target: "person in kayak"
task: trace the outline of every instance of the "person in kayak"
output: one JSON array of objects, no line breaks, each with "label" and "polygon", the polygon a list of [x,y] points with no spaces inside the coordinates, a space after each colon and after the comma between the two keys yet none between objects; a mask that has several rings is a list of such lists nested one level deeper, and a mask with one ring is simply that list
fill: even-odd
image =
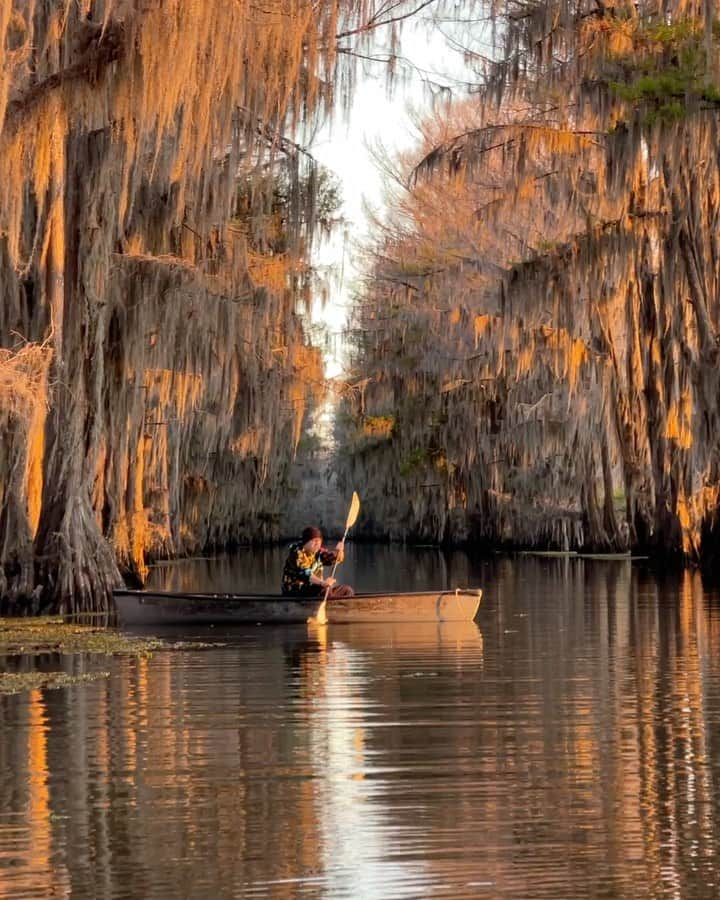
[{"label": "person in kayak", "polygon": [[321,530],[314,526],[308,526],[302,532],[300,541],[293,543],[289,549],[282,576],[282,595],[323,596],[329,588],[328,598],[350,597],[354,595],[354,589],[348,585],[338,584],[334,577],[324,577],[323,566],[342,562],[344,558],[344,542],[339,542],[333,551],[322,546],[323,538]]}]

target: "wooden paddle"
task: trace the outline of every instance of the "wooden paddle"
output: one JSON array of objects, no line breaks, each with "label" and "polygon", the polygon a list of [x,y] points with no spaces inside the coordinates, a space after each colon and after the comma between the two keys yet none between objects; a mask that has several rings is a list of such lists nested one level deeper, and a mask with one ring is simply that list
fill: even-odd
[{"label": "wooden paddle", "polygon": [[[350,528],[356,523],[360,508],[360,501],[357,493],[353,491],[350,507],[346,521],[346,528],[341,542],[344,550],[344,543]],[[326,607],[331,585],[327,586],[322,603],[316,615],[316,620],[319,624],[323,624],[327,623]],[[339,561],[336,559],[332,569],[330,577],[333,578]]]}]

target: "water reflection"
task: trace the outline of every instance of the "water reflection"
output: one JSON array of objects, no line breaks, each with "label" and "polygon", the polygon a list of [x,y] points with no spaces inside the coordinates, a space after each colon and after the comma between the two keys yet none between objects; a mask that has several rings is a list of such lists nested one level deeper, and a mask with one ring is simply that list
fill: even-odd
[{"label": "water reflection", "polygon": [[[472,560],[456,554],[443,559],[443,568],[396,556],[385,578],[434,569],[435,586],[481,583],[485,589],[479,624],[223,628],[181,634],[205,646],[156,654],[150,659],[74,660],[74,668],[110,667],[108,680],[0,698],[0,897],[150,897],[571,897],[706,898],[720,894],[716,861],[720,823],[714,786],[720,774],[720,604],[691,573],[663,581],[630,564],[544,558]],[[239,577],[230,561],[221,564],[221,577]]]}]

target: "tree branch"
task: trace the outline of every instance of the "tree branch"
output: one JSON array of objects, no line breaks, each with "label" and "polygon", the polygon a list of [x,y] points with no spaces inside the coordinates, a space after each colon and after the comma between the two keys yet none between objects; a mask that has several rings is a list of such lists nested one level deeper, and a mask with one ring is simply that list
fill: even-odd
[{"label": "tree branch", "polygon": [[[356,28],[341,32],[336,35],[336,40],[359,34],[364,34],[381,27],[399,22],[407,19],[415,15],[423,9],[438,1],[436,0],[424,0],[418,7],[401,15],[382,20],[376,20],[375,16],[371,17],[368,21]],[[399,2],[396,7],[401,5]]]},{"label": "tree branch", "polygon": [[20,97],[8,103],[5,122],[5,129],[16,127],[21,117],[30,110],[49,92],[70,81],[83,79],[94,85],[98,80],[102,72],[107,66],[121,58],[124,52],[124,29],[121,23],[113,22],[108,25],[77,62],[52,74],[29,87]]}]

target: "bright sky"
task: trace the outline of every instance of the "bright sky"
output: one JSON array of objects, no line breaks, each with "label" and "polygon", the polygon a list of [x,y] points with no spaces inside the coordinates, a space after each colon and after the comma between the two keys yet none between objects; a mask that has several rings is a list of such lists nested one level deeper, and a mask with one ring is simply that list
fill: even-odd
[{"label": "bright sky", "polygon": [[403,54],[422,71],[410,70],[407,79],[399,75],[392,98],[388,94],[379,66],[376,75],[360,75],[347,123],[337,118],[322,130],[310,148],[315,158],[338,176],[342,184],[343,202],[342,214],[347,224],[344,234],[340,227],[331,240],[321,243],[316,254],[316,263],[322,268],[330,268],[330,299],[324,307],[313,310],[312,321],[326,325],[332,342],[326,353],[326,376],[333,377],[343,372],[343,351],[340,336],[346,320],[354,280],[358,274],[354,261],[354,242],[368,235],[368,222],[364,212],[364,203],[380,211],[383,205],[382,177],[373,160],[371,150],[379,140],[388,150],[398,150],[412,145],[414,141],[410,110],[431,109],[432,95],[422,84],[423,75],[441,83],[449,83],[449,77],[437,73],[452,71],[457,78],[475,80],[458,55],[453,54],[439,33],[431,31],[431,25],[420,23],[403,35]]},{"label": "bright sky", "polygon": [[[402,139],[409,140],[406,100],[399,95],[389,100],[384,86],[379,80],[366,79],[358,87],[349,124],[336,122],[330,135],[319,139],[312,147],[313,156],[340,178],[343,200],[341,213],[346,224],[337,228],[331,238],[322,242],[316,251],[316,263],[326,272],[330,286],[330,297],[324,308],[316,310],[313,319],[326,325],[331,338],[339,335],[345,322],[354,279],[357,275],[354,243],[368,235],[368,224],[364,210],[364,203],[376,209],[383,208],[382,177],[375,165],[370,150],[379,137],[387,146],[397,146]],[[337,341],[332,341],[326,357],[326,376],[332,377],[340,373],[342,366],[342,350]]]}]

